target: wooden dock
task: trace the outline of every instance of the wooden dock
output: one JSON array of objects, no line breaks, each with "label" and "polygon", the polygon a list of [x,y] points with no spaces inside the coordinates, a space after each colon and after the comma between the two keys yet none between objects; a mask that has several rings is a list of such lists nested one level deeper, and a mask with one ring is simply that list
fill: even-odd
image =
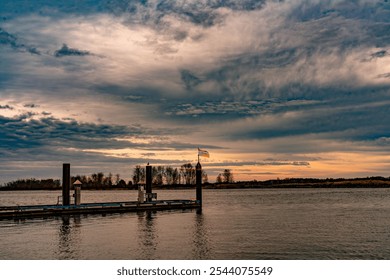
[{"label": "wooden dock", "polygon": [[66,206],[62,205],[36,205],[14,206],[4,206],[0,207],[0,220],[9,219],[17,219],[40,218],[54,216],[69,215],[92,214],[124,213],[128,212],[151,211],[171,210],[180,209],[193,209],[200,208],[201,204],[196,200],[155,200],[157,201],[139,203],[138,201],[116,202],[92,203],[88,203],[77,205],[70,205]]},{"label": "wooden dock", "polygon": [[9,219],[19,219],[36,218],[66,215],[95,214],[122,213],[128,212],[153,211],[183,209],[201,209],[202,205],[202,171],[199,161],[196,168],[196,200],[157,200],[157,194],[152,192],[152,166],[148,164],[146,167],[146,177],[145,181],[146,191],[144,190],[143,186],[139,186],[137,201],[113,202],[85,203],[81,203],[81,188],[82,184],[79,180],[73,181],[74,191],[74,204],[70,203],[71,199],[70,192],[71,179],[70,174],[70,163],[63,163],[63,172],[61,204],[58,199],[57,204],[49,205],[0,206],[0,220]]}]

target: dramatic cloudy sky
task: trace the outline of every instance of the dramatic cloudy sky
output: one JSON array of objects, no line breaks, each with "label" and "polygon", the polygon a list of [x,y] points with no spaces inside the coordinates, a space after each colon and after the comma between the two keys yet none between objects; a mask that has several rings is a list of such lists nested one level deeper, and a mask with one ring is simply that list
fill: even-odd
[{"label": "dramatic cloudy sky", "polygon": [[0,7],[0,183],[19,178],[61,178],[62,162],[71,162],[73,174],[89,174],[99,171],[117,173],[129,180],[134,165],[148,163],[177,167],[186,162],[196,163],[197,147],[209,150],[211,157],[202,161],[211,181],[225,168],[232,168],[236,180],[244,180],[295,177],[345,177],[390,175],[390,1],[360,0],[355,1],[331,0],[81,0],[2,0]]}]

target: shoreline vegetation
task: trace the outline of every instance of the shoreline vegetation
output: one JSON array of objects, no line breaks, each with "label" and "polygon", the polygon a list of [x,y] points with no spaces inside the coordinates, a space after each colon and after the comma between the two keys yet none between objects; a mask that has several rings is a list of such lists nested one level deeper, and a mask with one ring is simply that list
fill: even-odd
[{"label": "shoreline vegetation", "polygon": [[[354,178],[349,179],[343,178],[339,178],[335,179],[331,178],[322,179],[308,178],[295,178],[277,179],[261,181],[244,181],[225,183],[203,183],[203,189],[253,189],[286,188],[390,188],[390,177],[378,177]],[[60,180],[48,179],[23,179],[10,182],[0,186],[0,191],[15,191],[38,190],[61,190],[61,184]],[[140,184],[132,184],[132,182],[126,183],[122,180],[115,184],[97,184],[89,182],[82,184],[82,190],[136,190]],[[159,190],[168,189],[173,190],[178,189],[182,190],[195,188],[195,184],[153,184],[153,189]],[[77,178],[72,178],[73,183]]]}]

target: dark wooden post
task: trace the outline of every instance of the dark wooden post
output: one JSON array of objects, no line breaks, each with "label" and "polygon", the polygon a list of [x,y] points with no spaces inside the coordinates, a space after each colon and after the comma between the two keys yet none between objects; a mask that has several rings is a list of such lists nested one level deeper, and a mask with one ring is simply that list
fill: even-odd
[{"label": "dark wooden post", "polygon": [[200,204],[201,207],[202,205],[202,168],[200,163],[198,162],[196,166],[196,199]]},{"label": "dark wooden post", "polygon": [[151,195],[152,191],[152,166],[148,164],[146,167],[146,199],[147,197],[146,201],[148,202],[152,201]]},{"label": "dark wooden post", "polygon": [[69,206],[70,204],[70,180],[70,164],[68,163],[64,163],[63,166],[63,171],[62,190],[62,201],[64,206]]}]

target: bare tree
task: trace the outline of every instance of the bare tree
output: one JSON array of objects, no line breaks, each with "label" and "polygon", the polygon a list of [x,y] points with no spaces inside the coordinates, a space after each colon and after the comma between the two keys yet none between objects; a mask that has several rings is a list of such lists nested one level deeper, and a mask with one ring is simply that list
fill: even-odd
[{"label": "bare tree", "polygon": [[98,172],[97,177],[97,182],[98,186],[101,186],[103,184],[104,174],[103,172]]},{"label": "bare tree", "polygon": [[152,170],[153,184],[159,185],[163,185],[163,181],[165,170],[166,169],[162,166],[156,166],[158,167],[153,167]]},{"label": "bare tree", "polygon": [[208,183],[208,177],[207,173],[203,170],[202,171],[202,182],[204,183]]},{"label": "bare tree", "polygon": [[223,182],[226,183],[232,183],[234,182],[233,175],[232,171],[229,169],[225,169],[223,173],[222,172]]},{"label": "bare tree", "polygon": [[182,176],[185,183],[186,184],[195,184],[196,178],[196,173],[195,169],[190,162],[186,164],[183,164],[180,169],[180,172]]},{"label": "bare tree", "polygon": [[[163,185],[164,183],[169,185],[184,184],[188,184],[188,185],[196,183],[196,172],[195,167],[190,163],[181,165],[180,169],[171,167],[157,166],[152,166],[152,180],[153,184],[158,185]],[[133,184],[137,185],[145,182],[146,172],[145,168],[144,168],[139,165],[136,165],[133,171]],[[203,182],[208,182],[208,177],[205,171],[202,171]]]},{"label": "bare tree", "polygon": [[173,171],[172,176],[172,184],[176,184],[180,183],[180,176],[179,172],[177,168],[176,167]]},{"label": "bare tree", "polygon": [[173,168],[168,166],[168,167],[165,168],[165,180],[167,184],[168,185],[172,185],[173,183],[173,176],[174,170]]},{"label": "bare tree", "polygon": [[111,172],[110,172],[107,177],[106,176],[103,180],[103,185],[108,186],[112,186],[112,176],[113,176]]},{"label": "bare tree", "polygon": [[139,165],[138,165],[134,168],[133,173],[133,182],[136,186],[137,185],[141,183],[145,182],[145,168],[143,168]]},{"label": "bare tree", "polygon": [[216,183],[222,183],[222,175],[220,174],[219,173],[216,179]]},{"label": "bare tree", "polygon": [[93,184],[97,184],[98,180],[98,175],[95,173],[94,172],[91,176],[91,183]]}]

